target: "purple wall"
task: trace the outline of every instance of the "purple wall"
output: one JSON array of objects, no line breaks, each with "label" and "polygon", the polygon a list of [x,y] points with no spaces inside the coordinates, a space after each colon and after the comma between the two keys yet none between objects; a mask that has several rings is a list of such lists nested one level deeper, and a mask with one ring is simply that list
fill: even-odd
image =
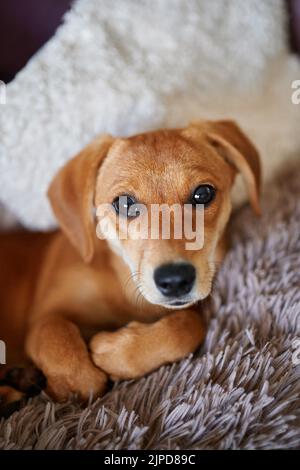
[{"label": "purple wall", "polygon": [[23,67],[31,56],[51,37],[62,20],[62,16],[72,3],[71,0],[0,0],[0,80],[7,82],[13,79],[14,75]]},{"label": "purple wall", "polygon": [[290,17],[290,23],[291,43],[292,49],[297,52],[300,56],[300,0],[289,0],[288,2]]}]

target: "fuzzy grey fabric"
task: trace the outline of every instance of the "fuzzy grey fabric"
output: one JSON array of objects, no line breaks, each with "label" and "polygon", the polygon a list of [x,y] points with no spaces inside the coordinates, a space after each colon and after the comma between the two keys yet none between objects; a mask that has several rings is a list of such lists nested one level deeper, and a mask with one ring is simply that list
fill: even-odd
[{"label": "fuzzy grey fabric", "polygon": [[235,215],[231,225],[232,247],[217,277],[210,307],[205,309],[210,325],[203,350],[177,364],[164,367],[140,380],[115,384],[113,390],[83,410],[74,400],[66,404],[54,404],[44,395],[33,399],[22,409],[0,424],[0,449],[243,449],[300,448],[300,367],[299,363],[300,311],[300,198],[300,166],[286,174],[266,191],[263,202],[264,216],[258,221],[247,207]]}]

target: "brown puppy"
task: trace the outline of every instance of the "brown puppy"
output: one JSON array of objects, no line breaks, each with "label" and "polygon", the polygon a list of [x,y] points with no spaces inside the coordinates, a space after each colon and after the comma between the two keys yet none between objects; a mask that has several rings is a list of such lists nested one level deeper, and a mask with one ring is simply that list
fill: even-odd
[{"label": "brown puppy", "polygon": [[[160,130],[122,139],[105,136],[96,139],[62,168],[52,182],[48,193],[55,214],[62,230],[46,234],[19,233],[0,236],[1,283],[0,338],[6,342],[8,363],[14,365],[25,354],[42,370],[47,378],[49,390],[56,399],[63,400],[72,392],[77,392],[85,400],[91,391],[96,395],[103,393],[108,375],[119,378],[133,378],[141,376],[166,363],[178,360],[194,351],[204,339],[205,329],[197,303],[209,295],[217,265],[224,255],[224,231],[231,212],[230,192],[237,172],[241,172],[247,185],[250,201],[255,211],[259,213],[260,164],[256,150],[239,128],[231,121],[194,123],[184,129]],[[100,240],[96,235],[96,222],[93,209],[104,203],[109,204],[111,211],[107,219],[113,232],[112,218],[119,220],[125,216],[117,213],[125,208],[130,219],[142,219],[143,213],[130,214],[129,209],[135,201],[148,208],[152,204],[197,204],[197,199],[204,204],[204,244],[202,250],[186,250],[186,238],[176,239],[118,239],[106,235],[107,240]],[[119,195],[126,195],[127,206],[119,208]],[[84,339],[90,340],[90,352]]]}]

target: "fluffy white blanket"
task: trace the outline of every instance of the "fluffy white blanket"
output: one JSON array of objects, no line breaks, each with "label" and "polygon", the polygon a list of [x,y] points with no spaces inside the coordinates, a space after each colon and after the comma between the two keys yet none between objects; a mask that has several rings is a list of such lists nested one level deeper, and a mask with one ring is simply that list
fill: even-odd
[{"label": "fluffy white blanket", "polygon": [[244,2],[237,0],[125,0],[112,2],[108,0],[78,0],[66,16],[65,21],[53,37],[8,86],[6,104],[0,104],[0,199],[27,227],[48,229],[54,222],[45,194],[48,184],[59,166],[71,157],[97,133],[109,132],[115,135],[125,135],[163,126],[182,126],[192,119],[229,117],[236,118],[255,141],[264,158],[265,176],[270,177],[279,163],[300,154],[300,106],[291,103],[291,81],[300,78],[300,65],[296,58],[289,55],[287,35],[287,14],[284,0],[251,0]]}]

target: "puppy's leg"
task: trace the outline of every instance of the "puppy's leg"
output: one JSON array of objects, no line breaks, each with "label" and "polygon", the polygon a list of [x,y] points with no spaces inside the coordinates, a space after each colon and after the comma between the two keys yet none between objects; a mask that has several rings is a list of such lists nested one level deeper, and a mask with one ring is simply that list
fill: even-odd
[{"label": "puppy's leg", "polygon": [[0,417],[4,417],[6,418],[16,411],[20,409],[21,404],[24,397],[23,393],[9,386],[0,386]]},{"label": "puppy's leg", "polygon": [[45,378],[41,371],[40,371],[31,365],[27,365],[24,367],[0,367],[0,416],[8,416],[13,412],[19,409],[22,400],[38,394],[45,386]]},{"label": "puppy's leg", "polygon": [[169,315],[152,324],[145,324],[137,322],[130,322],[128,326],[111,333],[107,332],[100,332],[91,339],[90,347],[94,363],[112,377],[125,379],[136,378],[144,375],[164,364],[176,361],[195,351],[204,339],[205,329],[201,316],[198,312],[191,310],[184,310]]},{"label": "puppy's leg", "polygon": [[26,352],[33,361],[42,371],[47,379],[47,390],[54,398],[60,401],[67,399],[71,392],[78,393],[82,400],[87,400],[91,392],[94,397],[102,394],[105,389],[107,378],[105,374],[93,365],[86,346],[76,325],[66,319],[56,315],[52,315],[41,319],[31,326],[26,341]]},{"label": "puppy's leg", "polygon": [[31,364],[25,364],[21,367],[13,367],[8,369],[3,379],[4,383],[9,386],[23,393],[28,397],[33,396],[38,394],[45,388],[46,384],[46,380],[42,372]]}]

